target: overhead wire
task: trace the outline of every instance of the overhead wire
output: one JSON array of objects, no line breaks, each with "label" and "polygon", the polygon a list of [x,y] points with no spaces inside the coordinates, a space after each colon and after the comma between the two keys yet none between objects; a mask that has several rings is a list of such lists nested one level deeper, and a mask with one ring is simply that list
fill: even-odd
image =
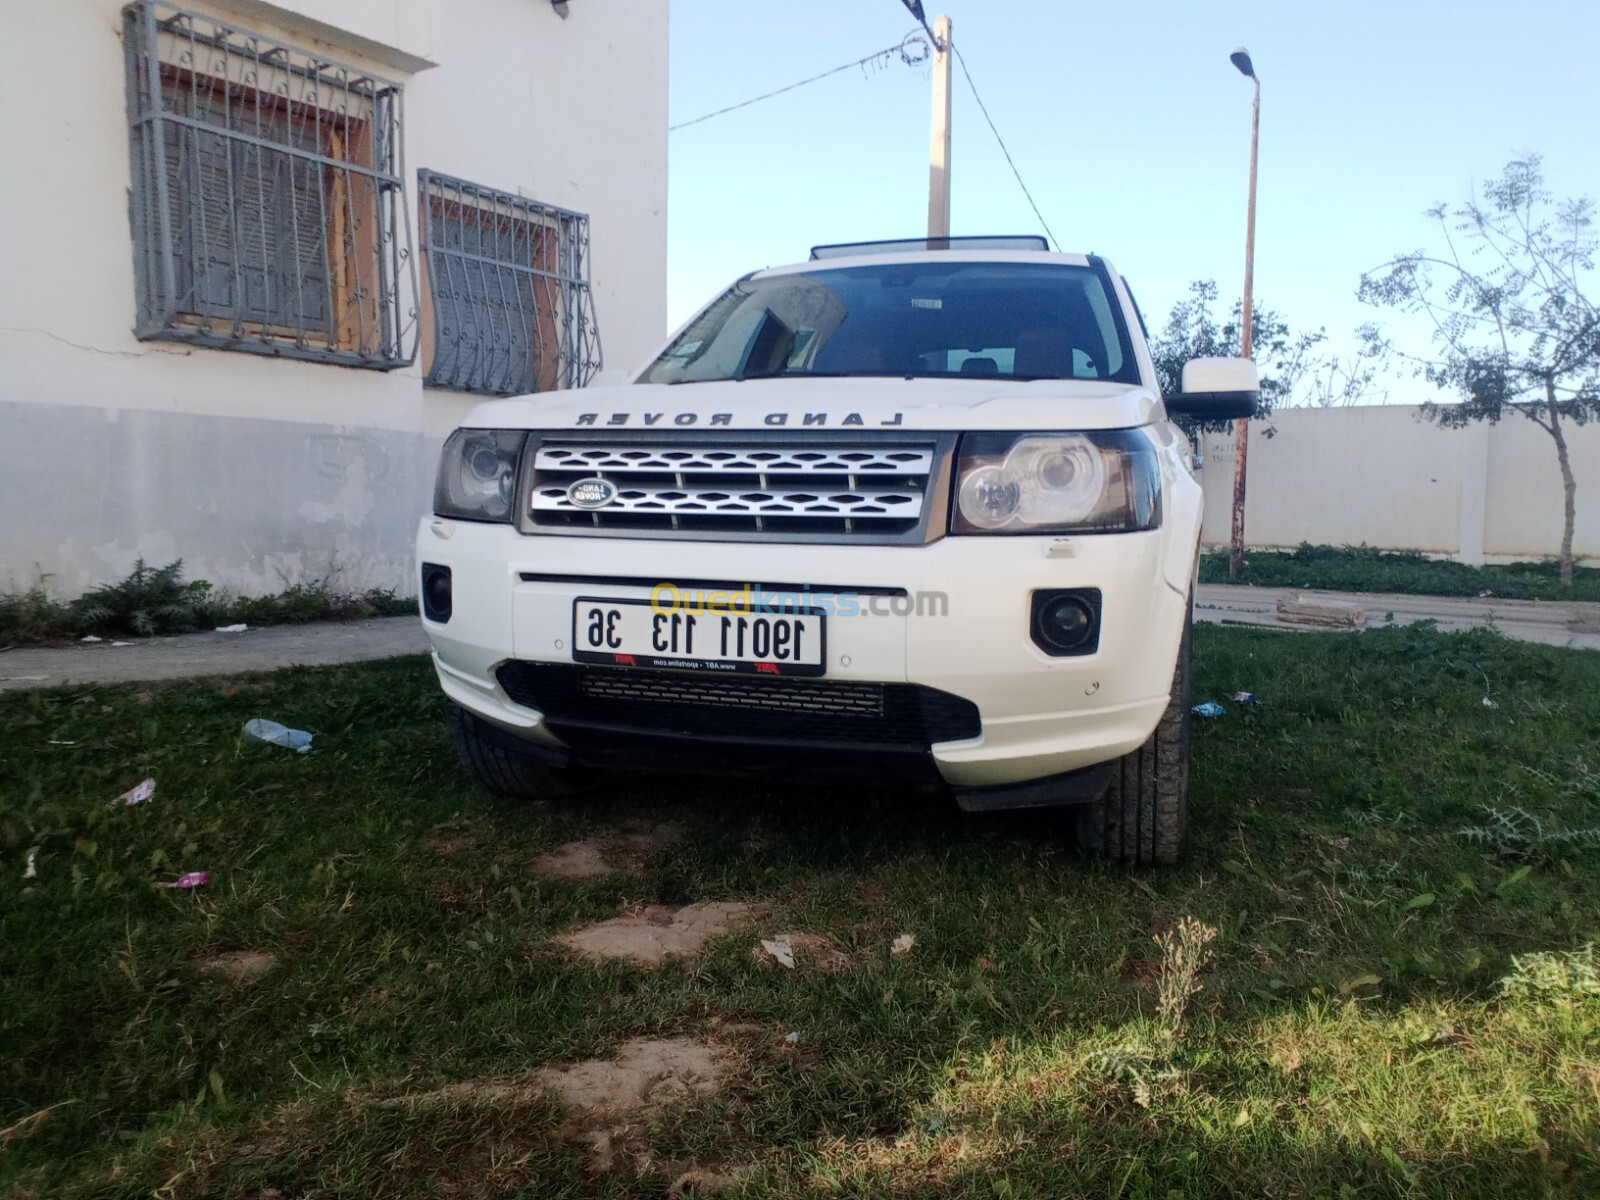
[{"label": "overhead wire", "polygon": [[[907,65],[915,65],[927,59],[930,49],[921,32],[915,30],[895,45],[813,76],[775,90],[717,110],[678,124],[669,126],[668,131],[673,132],[755,104],[854,68],[864,68],[876,62],[886,62],[892,56],[898,54]],[[913,53],[916,47],[921,47],[921,54]]]},{"label": "overhead wire", "polygon": [[[668,127],[668,132],[674,132],[753,105],[852,69],[865,68],[870,64],[883,64],[896,54],[909,66],[926,61],[934,48],[921,31],[912,31],[897,44],[791,84]],[[953,44],[949,47],[954,52],[968,86],[1022,192],[1050,242],[1059,251],[1060,244],[1041,212],[977,88],[963,54],[958,46]]]},{"label": "overhead wire", "polygon": [[952,43],[952,47],[967,83],[1007,162],[1022,191],[1040,224],[1052,244],[1059,252],[1060,244],[1051,230],[1020,173],[1005,142],[988,111],[977,89],[960,48]]}]

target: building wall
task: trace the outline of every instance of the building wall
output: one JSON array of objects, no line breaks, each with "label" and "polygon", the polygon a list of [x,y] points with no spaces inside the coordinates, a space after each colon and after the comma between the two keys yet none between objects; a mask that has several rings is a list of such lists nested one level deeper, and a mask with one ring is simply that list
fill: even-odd
[{"label": "building wall", "polygon": [[[1515,414],[1495,425],[1478,424],[1461,430],[1444,430],[1420,419],[1418,408],[1406,406],[1279,410],[1269,420],[1252,422],[1247,475],[1246,543],[1259,548],[1291,548],[1303,542],[1419,551],[1475,563],[1536,559],[1559,554],[1562,525],[1562,492],[1554,445],[1547,434]],[[1574,554],[1600,562],[1600,424],[1566,430],[1578,490]],[[1233,435],[1204,437],[1205,518],[1201,537],[1208,547],[1230,543],[1234,455]]]},{"label": "building wall", "polygon": [[[157,564],[183,557],[186,575],[250,594],[333,573],[341,587],[385,586],[412,593],[411,543],[417,518],[428,509],[438,445],[477,398],[422,386],[423,364],[384,372],[136,339],[126,86],[119,0],[74,0],[0,8],[0,162],[0,260],[7,274],[0,309],[0,591],[45,581],[64,597],[126,574],[137,556]],[[414,257],[419,167],[588,214],[594,303],[606,367],[636,366],[665,335],[668,15],[665,0],[625,4],[573,3],[565,19],[545,0],[215,0],[185,5],[399,81],[405,87],[404,177]]]}]

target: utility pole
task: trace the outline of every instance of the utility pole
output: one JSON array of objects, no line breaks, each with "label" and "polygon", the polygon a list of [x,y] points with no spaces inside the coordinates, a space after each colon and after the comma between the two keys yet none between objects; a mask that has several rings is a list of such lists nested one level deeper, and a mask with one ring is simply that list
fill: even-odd
[{"label": "utility pole", "polygon": [[952,22],[948,16],[938,16],[931,31],[934,42],[928,226],[928,239],[948,239],[950,232],[950,210],[951,94]]},{"label": "utility pole", "polygon": [[[1256,217],[1257,163],[1259,136],[1260,82],[1247,51],[1242,46],[1229,56],[1238,71],[1254,82],[1254,90],[1244,286],[1242,301],[1242,342],[1240,356],[1247,359],[1252,356],[1253,310],[1253,265]],[[1236,420],[1236,458],[1230,548],[1229,576],[1233,579],[1241,578],[1244,571],[1245,510],[1248,452],[1249,417]]]}]

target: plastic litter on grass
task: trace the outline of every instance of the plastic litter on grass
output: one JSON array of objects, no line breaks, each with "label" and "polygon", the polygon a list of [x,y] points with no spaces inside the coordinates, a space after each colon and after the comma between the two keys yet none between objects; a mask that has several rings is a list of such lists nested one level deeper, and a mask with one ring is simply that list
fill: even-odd
[{"label": "plastic litter on grass", "polygon": [[157,887],[169,889],[192,889],[205,885],[208,881],[209,871],[198,871],[182,874],[176,880],[158,883]]},{"label": "plastic litter on grass", "polygon": [[786,939],[763,940],[761,942],[762,948],[775,960],[782,966],[790,970],[796,969],[793,945]]},{"label": "plastic litter on grass", "polygon": [[1206,718],[1213,718],[1225,715],[1226,709],[1219,703],[1208,700],[1191,708],[1193,714]]},{"label": "plastic litter on grass", "polygon": [[904,933],[894,938],[891,944],[891,954],[897,957],[903,957],[909,954],[916,944],[916,937],[908,933]]},{"label": "plastic litter on grass", "polygon": [[1246,691],[1240,691],[1233,694],[1232,699],[1235,702],[1247,705],[1254,705],[1259,703],[1258,697],[1253,693]]},{"label": "plastic litter on grass", "polygon": [[155,782],[153,778],[147,778],[134,787],[118,796],[110,805],[115,808],[118,804],[125,806],[139,805],[152,799],[155,789]]},{"label": "plastic litter on grass", "polygon": [[299,753],[306,753],[311,749],[313,737],[311,733],[302,730],[292,729],[270,720],[255,718],[245,724],[242,735],[245,740],[277,745],[294,750]]}]

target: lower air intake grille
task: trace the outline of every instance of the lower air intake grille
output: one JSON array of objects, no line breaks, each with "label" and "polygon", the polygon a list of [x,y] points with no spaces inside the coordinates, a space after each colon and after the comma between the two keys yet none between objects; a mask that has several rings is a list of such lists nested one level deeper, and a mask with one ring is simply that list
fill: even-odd
[{"label": "lower air intake grille", "polygon": [[875,719],[883,716],[882,689],[775,681],[761,685],[728,686],[730,681],[700,677],[690,674],[684,680],[660,674],[641,677],[619,671],[596,671],[580,677],[579,688],[584,697],[616,701],[646,701],[658,703],[700,705],[802,714],[853,716]]},{"label": "lower air intake grille", "polygon": [[934,743],[972,738],[982,733],[978,709],[968,700],[934,689],[910,684],[862,684],[807,680],[716,677],[688,671],[654,671],[512,661],[499,668],[497,679],[513,702],[540,711],[558,737],[565,726],[585,730],[629,730],[665,736],[761,742],[778,746],[829,745],[921,750]]}]

